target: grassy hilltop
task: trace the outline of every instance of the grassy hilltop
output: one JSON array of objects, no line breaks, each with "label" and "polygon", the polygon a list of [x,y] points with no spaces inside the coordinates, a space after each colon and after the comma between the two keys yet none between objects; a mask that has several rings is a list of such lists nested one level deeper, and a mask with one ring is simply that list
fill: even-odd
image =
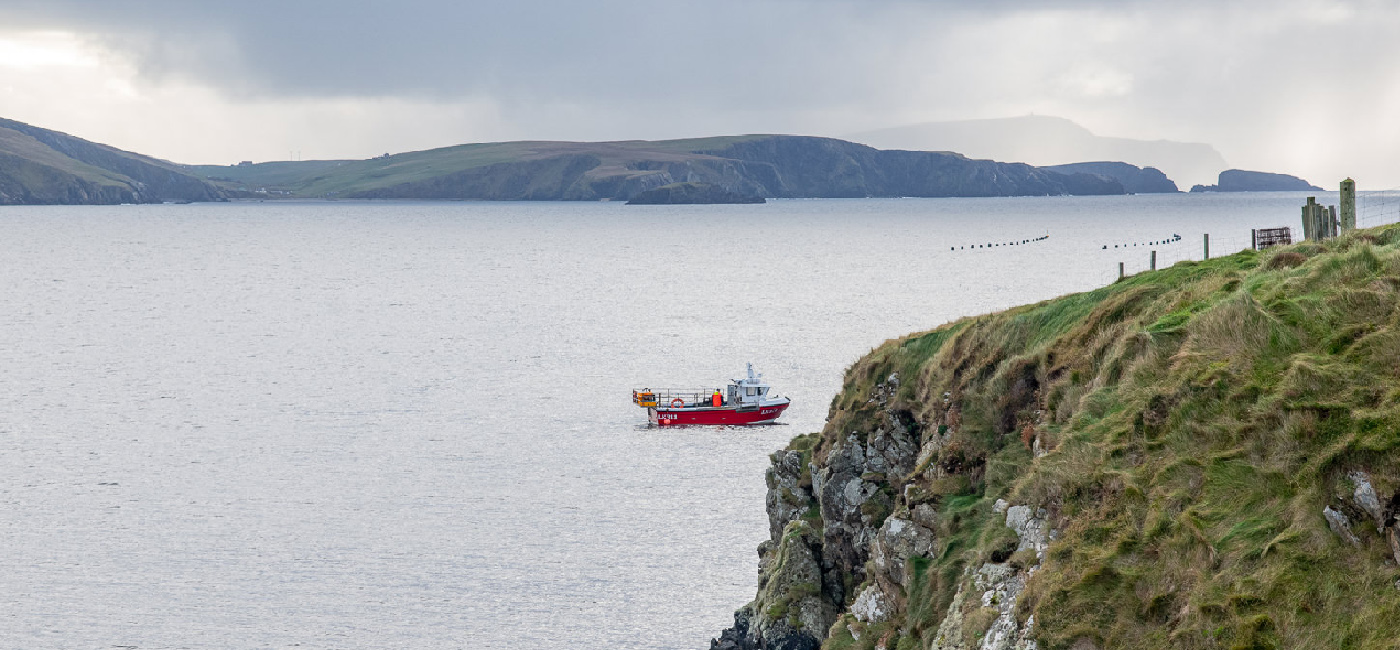
[{"label": "grassy hilltop", "polygon": [[[837,139],[784,135],[745,135],[658,141],[578,142],[527,141],[469,144],[354,161],[283,162],[224,166],[195,166],[190,169],[230,191],[265,191],[274,196],[373,199],[567,200],[629,200],[639,194],[675,183],[706,183],[746,197],[1009,196],[1124,193],[1123,168],[1101,173],[1046,169],[1023,164],[970,159],[952,152],[884,151]],[[1122,165],[1132,173],[1142,173],[1137,167]]]},{"label": "grassy hilltop", "polygon": [[191,175],[178,165],[19,122],[0,118],[0,205],[19,204],[93,204],[146,203],[168,201],[214,201],[224,199],[224,193],[213,185]]},{"label": "grassy hilltop", "polygon": [[1400,225],[1263,252],[1249,251],[1134,276],[1097,290],[961,321],[885,343],[851,367],[822,433],[800,437],[774,457],[768,504],[774,539],[764,544],[759,598],[739,613],[718,647],[746,647],[827,648],[1041,648],[1393,648],[1400,637],[1400,543],[1395,525],[1400,499]]},{"label": "grassy hilltop", "polygon": [[[697,158],[691,151],[721,148],[747,136],[734,136],[657,142],[633,141],[601,143],[526,141],[465,144],[362,160],[286,161],[230,166],[200,165],[190,169],[225,185],[252,186],[283,191],[302,197],[364,197],[377,194],[427,192],[424,186],[444,177],[482,171],[494,165],[520,165],[579,155],[596,156],[598,169],[591,174],[596,177],[618,175],[626,177],[645,175],[646,169],[628,169],[628,164],[641,160],[671,163]],[[533,184],[542,186],[562,179],[538,179]]]}]

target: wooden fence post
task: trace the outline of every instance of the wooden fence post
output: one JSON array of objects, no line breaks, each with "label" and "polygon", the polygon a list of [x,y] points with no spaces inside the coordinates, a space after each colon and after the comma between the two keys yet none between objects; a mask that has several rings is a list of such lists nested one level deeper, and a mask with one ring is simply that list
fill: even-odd
[{"label": "wooden fence post", "polygon": [[1154,249],[1150,254],[1150,270],[1156,270],[1157,266],[1157,253]]},{"label": "wooden fence post", "polygon": [[1302,219],[1305,239],[1314,241],[1318,239],[1318,234],[1316,231],[1316,223],[1315,215],[1316,197],[1308,197],[1306,203],[1302,208]]},{"label": "wooden fence post", "polygon": [[1356,190],[1355,183],[1352,179],[1348,178],[1340,183],[1341,227],[1344,232],[1354,230],[1356,226],[1355,195]]},{"label": "wooden fence post", "polygon": [[1205,261],[1210,259],[1209,233],[1203,235],[1204,257]]}]

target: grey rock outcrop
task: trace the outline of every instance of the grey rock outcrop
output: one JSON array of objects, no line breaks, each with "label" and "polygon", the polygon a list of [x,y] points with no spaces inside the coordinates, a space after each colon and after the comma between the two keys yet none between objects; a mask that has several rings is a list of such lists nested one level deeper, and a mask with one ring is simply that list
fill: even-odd
[{"label": "grey rock outcrop", "polygon": [[810,478],[804,466],[804,456],[800,451],[780,450],[770,455],[770,467],[765,474],[767,489],[765,503],[769,521],[770,540],[778,541],[789,523],[800,518],[814,503],[810,489]]},{"label": "grey rock outcrop", "polygon": [[1141,167],[1123,162],[1087,162],[1045,166],[1040,168],[1065,174],[1080,173],[1092,174],[1106,177],[1121,183],[1126,192],[1137,194],[1150,193],[1175,193],[1180,191],[1176,184],[1163,173],[1152,167]]},{"label": "grey rock outcrop", "polygon": [[1396,562],[1400,565],[1400,521],[1396,521],[1400,505],[1400,494],[1396,494],[1385,505],[1381,502],[1371,476],[1367,471],[1353,470],[1346,475],[1352,489],[1350,503],[1342,502],[1338,508],[1326,507],[1323,514],[1333,532],[1356,546],[1362,542],[1352,528],[1351,516],[1370,519]]},{"label": "grey rock outcrop", "polygon": [[[1038,644],[1033,640],[1034,616],[1021,623],[1016,617],[1016,603],[1025,589],[1028,580],[1037,570],[1050,536],[1043,511],[1033,511],[1028,505],[1007,506],[1005,525],[1015,531],[1019,538],[1018,550],[1035,549],[1038,558],[1035,565],[1020,568],[1009,562],[985,563],[970,572],[970,580],[962,583],[929,647],[933,650],[1034,650]],[[976,610],[981,616],[971,618],[963,613]],[[967,601],[973,597],[980,608]],[[1005,502],[998,500],[998,507]]]},{"label": "grey rock outcrop", "polygon": [[1355,486],[1353,492],[1353,500],[1356,505],[1371,516],[1379,531],[1384,526],[1385,522],[1384,512],[1368,474],[1361,471],[1351,471],[1348,476]]},{"label": "grey rock outcrop", "polygon": [[1322,189],[1298,177],[1284,174],[1232,169],[1220,172],[1217,185],[1196,185],[1191,188],[1190,192],[1240,192],[1263,191],[1321,191]]},{"label": "grey rock outcrop", "polygon": [[1353,533],[1350,520],[1344,513],[1329,506],[1323,509],[1323,515],[1327,522],[1332,532],[1353,545],[1359,545],[1361,540]]},{"label": "grey rock outcrop", "polygon": [[766,502],[770,527],[770,538],[759,546],[759,588],[755,600],[735,613],[735,624],[712,641],[712,649],[721,650],[816,650],[837,617],[837,603],[824,591],[821,558],[822,536],[803,516],[815,503],[807,484],[808,476],[801,451],[783,450],[770,455],[771,466],[766,474],[767,488]]},{"label": "grey rock outcrop", "polygon": [[907,519],[892,516],[887,518],[873,540],[871,558],[874,566],[880,577],[902,588],[908,586],[908,577],[906,573],[906,564],[911,557],[927,557],[934,549],[935,539],[934,532],[929,528]]}]

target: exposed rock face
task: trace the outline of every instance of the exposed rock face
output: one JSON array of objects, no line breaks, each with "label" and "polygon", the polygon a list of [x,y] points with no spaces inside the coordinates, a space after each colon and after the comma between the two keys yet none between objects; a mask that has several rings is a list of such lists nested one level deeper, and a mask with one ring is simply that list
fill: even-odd
[{"label": "exposed rock face", "polygon": [[[852,431],[830,449],[823,463],[806,466],[807,452],[790,449],[774,453],[766,476],[770,539],[760,546],[760,588],[756,600],[735,613],[735,625],[712,642],[712,649],[817,648],[831,629],[857,638],[871,630],[882,633],[875,646],[894,648],[894,637],[877,627],[902,616],[912,584],[911,563],[937,553],[940,515],[936,504],[915,502],[892,487],[920,474],[914,471],[943,448],[948,433],[925,436],[910,413],[883,410],[877,427],[867,433]],[[1015,616],[1015,603],[1050,541],[1045,512],[1002,503],[998,515],[1017,538],[1016,550],[1028,550],[1031,566],[989,562],[969,572],[966,584],[944,616],[943,635],[930,648],[994,648],[1001,650],[1034,648],[1030,622],[1022,623]],[[891,373],[872,393],[871,405],[886,406],[900,387],[900,376]],[[985,603],[970,620],[962,612],[968,597]],[[820,511],[820,533],[808,519],[813,509]],[[945,479],[951,473],[945,467],[926,475]],[[983,645],[966,645],[966,638],[986,639]],[[838,619],[844,603],[849,618]]]},{"label": "exposed rock face", "polygon": [[669,184],[638,193],[627,202],[628,205],[665,205],[688,204],[745,204],[766,203],[762,196],[741,194],[716,184],[697,182],[682,182]]},{"label": "exposed rock face", "polygon": [[1149,193],[1174,193],[1180,191],[1175,183],[1159,170],[1151,167],[1142,168],[1123,162],[1085,162],[1040,167],[1044,169],[1066,174],[1081,173],[1099,175],[1118,181],[1127,192],[1136,194]]},{"label": "exposed rock face", "polygon": [[771,466],[767,471],[765,476],[768,489],[766,497],[766,506],[770,524],[770,540],[777,541],[789,523],[798,519],[814,504],[810,490],[811,486],[811,477],[801,452],[792,450],[781,450],[770,455]]},{"label": "exposed rock face", "polygon": [[[824,529],[822,555],[826,578],[825,586],[835,602],[848,598],[846,576],[858,584],[866,579],[865,564],[888,516],[894,512],[896,495],[890,483],[909,473],[918,454],[919,434],[913,423],[901,421],[901,415],[889,414],[883,425],[865,437],[852,432],[830,452],[825,466],[813,473],[813,488],[818,497]],[[885,538],[890,544],[913,547],[918,538],[928,538],[931,534],[897,523],[896,532]],[[898,557],[897,562],[902,563],[905,557]]]},{"label": "exposed rock face", "polygon": [[909,583],[905,564],[910,557],[921,557],[929,555],[934,549],[934,532],[929,528],[908,519],[891,516],[885,520],[884,524],[876,534],[872,544],[872,555],[873,565],[879,577],[902,589]]},{"label": "exposed rock face", "polygon": [[770,455],[771,466],[766,475],[768,490],[766,500],[770,526],[770,538],[759,546],[759,591],[753,602],[736,612],[734,625],[711,643],[713,648],[728,650],[812,650],[819,647],[836,618],[839,603],[830,599],[822,587],[821,534],[804,516],[816,507],[810,489],[811,476],[801,451],[785,450]]},{"label": "exposed rock face", "polygon": [[1353,500],[1356,505],[1370,515],[1379,530],[1383,527],[1386,519],[1383,510],[1371,481],[1369,475],[1361,471],[1353,471],[1348,474],[1348,478],[1354,483]]},{"label": "exposed rock face", "polygon": [[815,530],[805,521],[798,520],[789,523],[779,538],[765,543],[761,547],[759,591],[755,601],[735,613],[735,627],[726,630],[712,642],[712,648],[751,650],[812,650],[818,648],[836,617],[837,605],[824,596],[821,586],[821,570],[817,548],[821,541]]},{"label": "exposed rock face", "polygon": [[1217,185],[1196,185],[1191,188],[1190,192],[1238,192],[1261,191],[1321,191],[1322,188],[1315,186],[1300,178],[1285,174],[1272,173],[1232,169],[1220,172]]}]

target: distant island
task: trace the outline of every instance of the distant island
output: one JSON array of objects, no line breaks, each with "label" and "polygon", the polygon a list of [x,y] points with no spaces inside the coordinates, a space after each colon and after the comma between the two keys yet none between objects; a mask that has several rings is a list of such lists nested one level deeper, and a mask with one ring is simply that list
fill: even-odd
[{"label": "distant island", "polygon": [[1217,185],[1196,185],[1191,188],[1190,192],[1244,192],[1267,191],[1322,191],[1321,187],[1313,185],[1302,179],[1292,175],[1233,169],[1220,172]]}]

